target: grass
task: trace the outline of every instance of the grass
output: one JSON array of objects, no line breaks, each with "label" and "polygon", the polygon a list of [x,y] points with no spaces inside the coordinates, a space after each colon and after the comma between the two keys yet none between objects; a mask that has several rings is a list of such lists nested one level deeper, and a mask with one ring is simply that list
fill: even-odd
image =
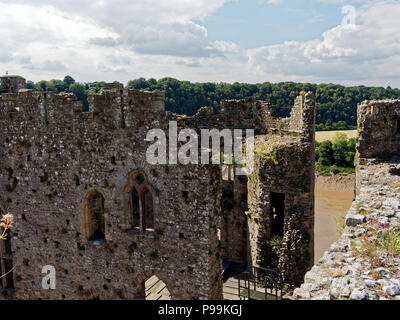
[{"label": "grass", "polygon": [[400,253],[400,235],[399,231],[393,229],[391,230],[383,231],[382,233],[378,235],[377,239],[377,243],[379,247],[380,247],[386,252],[393,255],[399,255]]},{"label": "grass", "polygon": [[343,212],[337,215],[338,216],[333,216],[333,220],[335,221],[336,227],[337,236],[340,237],[342,234],[346,226],[346,218],[347,212]]},{"label": "grass", "polygon": [[400,256],[400,231],[396,228],[391,228],[386,224],[377,223],[377,225],[373,226],[376,222],[375,220],[371,225],[367,226],[367,232],[363,235],[360,250],[358,250],[361,254],[372,259],[378,259],[378,252],[383,252],[388,253],[393,256]]},{"label": "grass", "polygon": [[344,133],[346,134],[348,139],[355,138],[357,137],[357,130],[341,130],[337,131],[317,131],[316,134],[316,141],[321,142],[325,140],[332,140],[332,139],[336,134],[337,133]]},{"label": "grass", "polygon": [[277,149],[276,145],[272,142],[268,143],[266,143],[259,147],[255,148],[255,151],[258,156],[262,159],[264,163],[268,163],[271,165],[277,165],[280,163],[277,159]]},{"label": "grass", "polygon": [[355,173],[355,168],[341,167],[333,166],[329,166],[323,165],[316,163],[316,172],[322,175],[328,176],[332,174],[343,174],[343,175]]}]

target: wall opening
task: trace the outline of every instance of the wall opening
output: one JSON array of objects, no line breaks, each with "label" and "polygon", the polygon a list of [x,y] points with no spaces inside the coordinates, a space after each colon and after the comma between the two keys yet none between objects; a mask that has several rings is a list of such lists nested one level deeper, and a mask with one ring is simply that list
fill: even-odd
[{"label": "wall opening", "polygon": [[146,178],[144,174],[136,171],[130,174],[129,181],[125,189],[129,196],[130,206],[129,205],[131,218],[130,217],[131,228],[133,229],[153,231],[155,223],[155,201],[153,189],[148,183]]},{"label": "wall opening", "polygon": [[105,200],[102,194],[95,190],[90,192],[85,201],[84,216],[84,230],[87,241],[105,241]]},{"label": "wall opening", "polygon": [[133,227],[136,228],[134,227],[140,228],[140,202],[139,195],[136,189],[134,188],[131,192],[132,210]]},{"label": "wall opening", "polygon": [[146,229],[154,229],[154,207],[153,198],[151,193],[149,190],[145,190],[143,198],[144,198],[144,224]]},{"label": "wall opening", "polygon": [[270,214],[271,224],[271,238],[277,236],[279,236],[282,240],[284,233],[284,228],[285,198],[285,194],[281,193],[276,193],[272,192],[270,196],[271,196],[271,210]]},{"label": "wall opening", "polygon": [[230,181],[223,183],[223,188],[221,198],[221,209],[224,210],[232,210],[234,206],[234,183]]}]

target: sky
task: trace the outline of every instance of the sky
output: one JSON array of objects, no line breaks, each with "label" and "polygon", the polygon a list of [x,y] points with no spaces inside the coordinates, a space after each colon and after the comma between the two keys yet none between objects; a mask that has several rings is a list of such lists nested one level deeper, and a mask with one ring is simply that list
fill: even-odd
[{"label": "sky", "polygon": [[0,0],[0,73],[17,74],[34,81],[56,79],[63,79],[67,74],[82,82],[97,81],[116,81],[125,82],[139,77],[152,78],[172,77],[196,82],[273,82],[288,81],[322,83],[337,83],[345,85],[368,85],[400,87],[400,0],[392,0],[195,0],[17,0],[9,1]]}]

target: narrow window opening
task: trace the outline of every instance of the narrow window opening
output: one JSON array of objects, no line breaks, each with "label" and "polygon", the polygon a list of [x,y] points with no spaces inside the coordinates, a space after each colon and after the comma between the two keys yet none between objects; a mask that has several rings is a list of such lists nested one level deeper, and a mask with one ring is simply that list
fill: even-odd
[{"label": "narrow window opening", "polygon": [[224,183],[221,198],[221,206],[222,210],[224,210],[228,211],[233,209],[234,207],[234,186],[233,182],[229,182],[231,181]]},{"label": "narrow window opening", "polygon": [[186,204],[190,204],[189,197],[189,192],[187,191],[182,191],[182,196]]},{"label": "narrow window opening", "polygon": [[148,190],[147,189],[144,193],[144,199],[145,225],[145,229],[154,229],[154,217],[153,202],[153,198],[151,192]]},{"label": "narrow window opening", "polygon": [[131,224],[132,229],[136,229],[142,231],[154,231],[155,225],[155,212],[154,193],[152,188],[148,185],[147,179],[143,173],[137,173],[133,176],[131,176],[131,183],[127,192],[130,192],[131,205],[130,205],[132,225]]},{"label": "narrow window opening", "polygon": [[136,189],[134,188],[131,193],[132,207],[133,228],[139,228],[140,226],[140,204],[139,195]]},{"label": "narrow window opening", "polygon": [[104,209],[104,197],[100,193],[96,192],[90,197],[88,202],[91,221],[91,227],[89,241],[101,240],[105,240],[105,232]]},{"label": "narrow window opening", "polygon": [[145,181],[145,179],[143,175],[142,174],[138,174],[138,175],[135,180],[139,186]]}]

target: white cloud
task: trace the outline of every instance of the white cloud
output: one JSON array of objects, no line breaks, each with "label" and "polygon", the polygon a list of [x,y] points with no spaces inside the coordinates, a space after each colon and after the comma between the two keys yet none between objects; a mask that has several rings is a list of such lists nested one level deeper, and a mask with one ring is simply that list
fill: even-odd
[{"label": "white cloud", "polygon": [[[143,72],[148,72],[160,63],[168,61],[168,67],[172,67],[168,56],[194,59],[223,57],[224,53],[231,44],[223,41],[215,42],[208,41],[206,28],[194,20],[199,21],[230,0],[200,0],[196,1],[182,0],[159,1],[153,0],[112,0],[94,1],[84,0],[61,1],[37,0],[33,6],[32,1],[16,0],[12,3],[0,0],[0,27],[3,31],[0,46],[0,71],[10,70],[14,73],[18,72],[35,80],[45,77],[60,77],[67,71],[78,75],[82,80],[103,79],[101,72],[105,70],[116,70],[115,79],[122,75],[124,81]],[[150,61],[159,60],[151,66],[144,65]],[[154,76],[165,75],[155,70]],[[25,63],[21,63],[21,56],[25,57]],[[191,65],[201,62],[192,60]],[[35,70],[34,74],[26,69]]]},{"label": "white cloud", "polygon": [[[309,78],[319,82],[325,81],[348,82],[356,83],[357,81],[370,83],[375,79],[377,84],[388,77],[392,77],[400,73],[399,64],[393,64],[400,58],[400,42],[398,34],[400,27],[400,3],[396,1],[381,1],[366,4],[357,11],[357,25],[340,25],[325,32],[321,40],[315,40],[304,42],[289,41],[278,45],[260,47],[247,51],[251,65],[260,77],[264,75],[275,74],[285,77],[301,79],[302,77]],[[400,79],[398,75],[396,85],[400,85]]]},{"label": "white cloud", "polygon": [[[17,73],[35,81],[42,79],[61,78],[67,73],[82,81],[102,80],[111,81],[126,81],[140,76],[157,78],[168,76],[195,81],[245,81],[249,82],[268,81],[300,81],[375,84],[400,86],[400,38],[397,33],[400,28],[400,3],[396,1],[350,1],[345,3],[366,2],[357,10],[357,26],[338,26],[326,31],[319,39],[304,42],[290,41],[274,45],[245,50],[236,43],[222,40],[210,42],[206,27],[200,22],[230,0],[171,0],[167,1],[151,0],[79,0],[35,0],[16,0],[12,2],[0,0],[0,28],[2,35],[0,46],[0,73],[9,70],[11,74]],[[343,3],[339,0],[315,0],[313,1]]]}]

